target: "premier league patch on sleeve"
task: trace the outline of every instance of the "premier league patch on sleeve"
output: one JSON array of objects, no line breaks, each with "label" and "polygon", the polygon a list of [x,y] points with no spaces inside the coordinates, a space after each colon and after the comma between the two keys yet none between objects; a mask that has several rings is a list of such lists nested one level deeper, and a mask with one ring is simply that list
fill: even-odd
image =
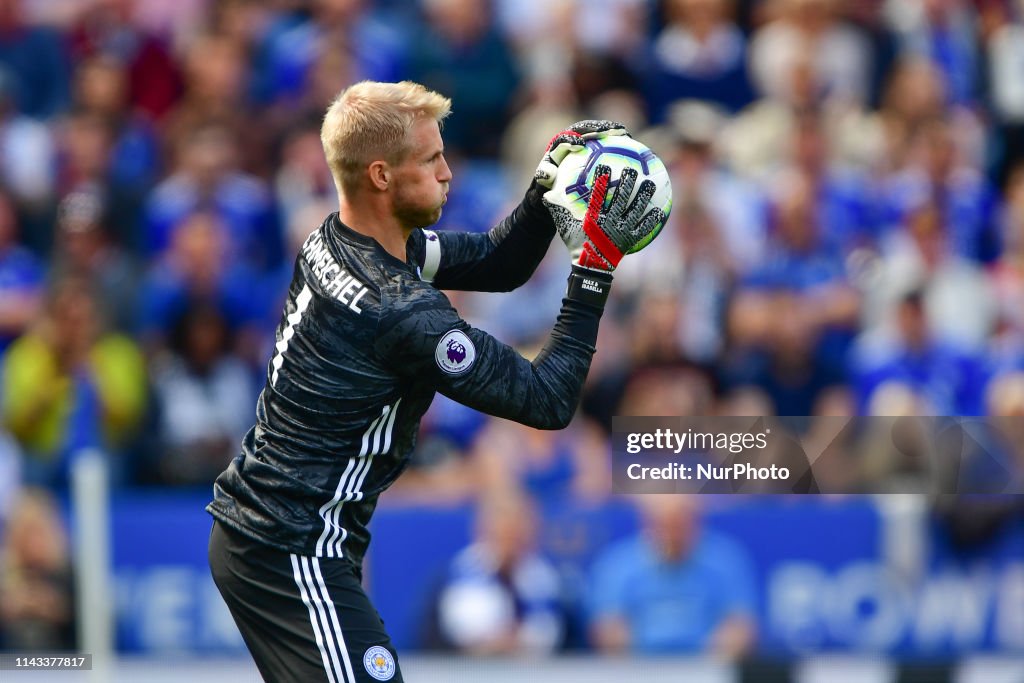
[{"label": "premier league patch on sleeve", "polygon": [[476,351],[472,342],[465,333],[459,330],[450,330],[440,340],[435,351],[435,360],[440,369],[449,375],[458,375],[467,371],[474,364]]}]

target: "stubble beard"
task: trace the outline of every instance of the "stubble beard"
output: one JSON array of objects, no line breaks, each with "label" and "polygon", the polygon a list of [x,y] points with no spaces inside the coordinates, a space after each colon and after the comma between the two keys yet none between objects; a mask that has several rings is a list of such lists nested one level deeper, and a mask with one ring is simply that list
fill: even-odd
[{"label": "stubble beard", "polygon": [[438,206],[429,208],[425,208],[408,202],[399,201],[395,207],[395,215],[403,225],[414,229],[419,228],[425,228],[437,223],[442,214],[442,207]]}]

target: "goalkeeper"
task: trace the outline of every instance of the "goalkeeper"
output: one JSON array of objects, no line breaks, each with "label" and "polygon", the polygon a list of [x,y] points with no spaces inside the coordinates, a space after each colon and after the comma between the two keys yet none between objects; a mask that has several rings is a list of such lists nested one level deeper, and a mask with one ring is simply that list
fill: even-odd
[{"label": "goalkeeper", "polygon": [[[379,496],[401,473],[413,449],[419,423],[436,390],[477,410],[540,428],[562,428],[572,419],[591,360],[600,318],[617,261],[665,218],[658,209],[647,209],[654,185],[642,182],[632,203],[628,200],[637,180],[635,172],[625,170],[611,192],[608,168],[598,170],[586,219],[578,220],[545,193],[555,179],[559,162],[587,138],[628,134],[618,123],[584,121],[554,137],[521,204],[486,235],[425,231],[440,218],[451,178],[439,129],[451,101],[416,84],[362,82],[343,91],[326,112],[321,139],[339,194],[340,209],[308,237],[298,256],[265,385],[256,405],[256,423],[243,440],[241,452],[214,484],[214,499],[207,508],[215,519],[208,549],[213,576],[265,680],[344,683],[403,680],[394,649],[380,618],[361,586],[361,563],[369,541],[368,524]],[[463,321],[440,289],[510,290],[526,281],[543,257],[556,228],[572,253],[573,264],[562,309],[546,346],[532,363],[504,344]]]}]

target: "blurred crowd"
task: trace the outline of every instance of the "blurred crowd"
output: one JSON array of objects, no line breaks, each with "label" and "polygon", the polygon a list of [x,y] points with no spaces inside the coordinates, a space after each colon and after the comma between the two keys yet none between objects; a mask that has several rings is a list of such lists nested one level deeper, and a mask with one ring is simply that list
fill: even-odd
[{"label": "blurred crowd", "polygon": [[[318,138],[321,115],[337,91],[358,80],[414,79],[454,99],[443,137],[455,178],[440,229],[485,231],[519,201],[550,135],[579,118],[617,118],[660,155],[673,175],[674,211],[657,244],[620,266],[579,420],[563,433],[541,433],[481,416],[439,397],[425,420],[414,467],[390,497],[429,502],[467,500],[480,490],[501,490],[492,505],[545,505],[558,499],[599,500],[611,490],[605,457],[612,415],[1024,415],[1024,2],[1010,0],[263,0],[0,0],[0,521],[14,507],[19,482],[61,491],[74,454],[93,448],[109,455],[116,485],[211,485],[250,425],[298,246],[338,204]],[[529,283],[513,294],[450,293],[465,318],[530,354],[538,349],[555,319],[568,268],[558,244]],[[642,602],[631,579],[607,568],[595,579],[608,587],[606,604],[594,605],[596,642],[614,651],[628,642],[622,608]],[[740,594],[698,616],[724,652],[741,653],[751,639]],[[538,617],[521,637],[530,647],[559,641],[542,596],[517,602],[515,613]],[[708,644],[709,635],[659,633],[651,624],[653,643]],[[509,647],[516,639],[472,643],[455,629],[444,638],[473,650]],[[483,572],[479,551],[458,559],[455,575]],[[440,627],[458,596],[440,602]],[[733,552],[714,546],[711,563]],[[522,571],[544,576],[539,560]],[[680,577],[690,587],[707,577]]]}]

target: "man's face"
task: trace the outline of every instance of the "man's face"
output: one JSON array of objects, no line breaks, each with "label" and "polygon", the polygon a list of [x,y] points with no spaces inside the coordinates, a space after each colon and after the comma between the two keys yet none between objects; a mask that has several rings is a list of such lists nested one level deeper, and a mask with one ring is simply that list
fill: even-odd
[{"label": "man's face", "polygon": [[698,531],[696,506],[694,502],[682,496],[653,496],[643,509],[646,534],[663,561],[671,563],[679,562],[687,556],[693,547]]},{"label": "man's face", "polygon": [[447,200],[447,194],[452,175],[443,154],[443,143],[437,121],[425,118],[417,120],[409,134],[407,155],[400,163],[392,167],[394,190],[394,214],[405,227],[410,229],[430,226],[438,221],[442,212],[442,207]]}]

